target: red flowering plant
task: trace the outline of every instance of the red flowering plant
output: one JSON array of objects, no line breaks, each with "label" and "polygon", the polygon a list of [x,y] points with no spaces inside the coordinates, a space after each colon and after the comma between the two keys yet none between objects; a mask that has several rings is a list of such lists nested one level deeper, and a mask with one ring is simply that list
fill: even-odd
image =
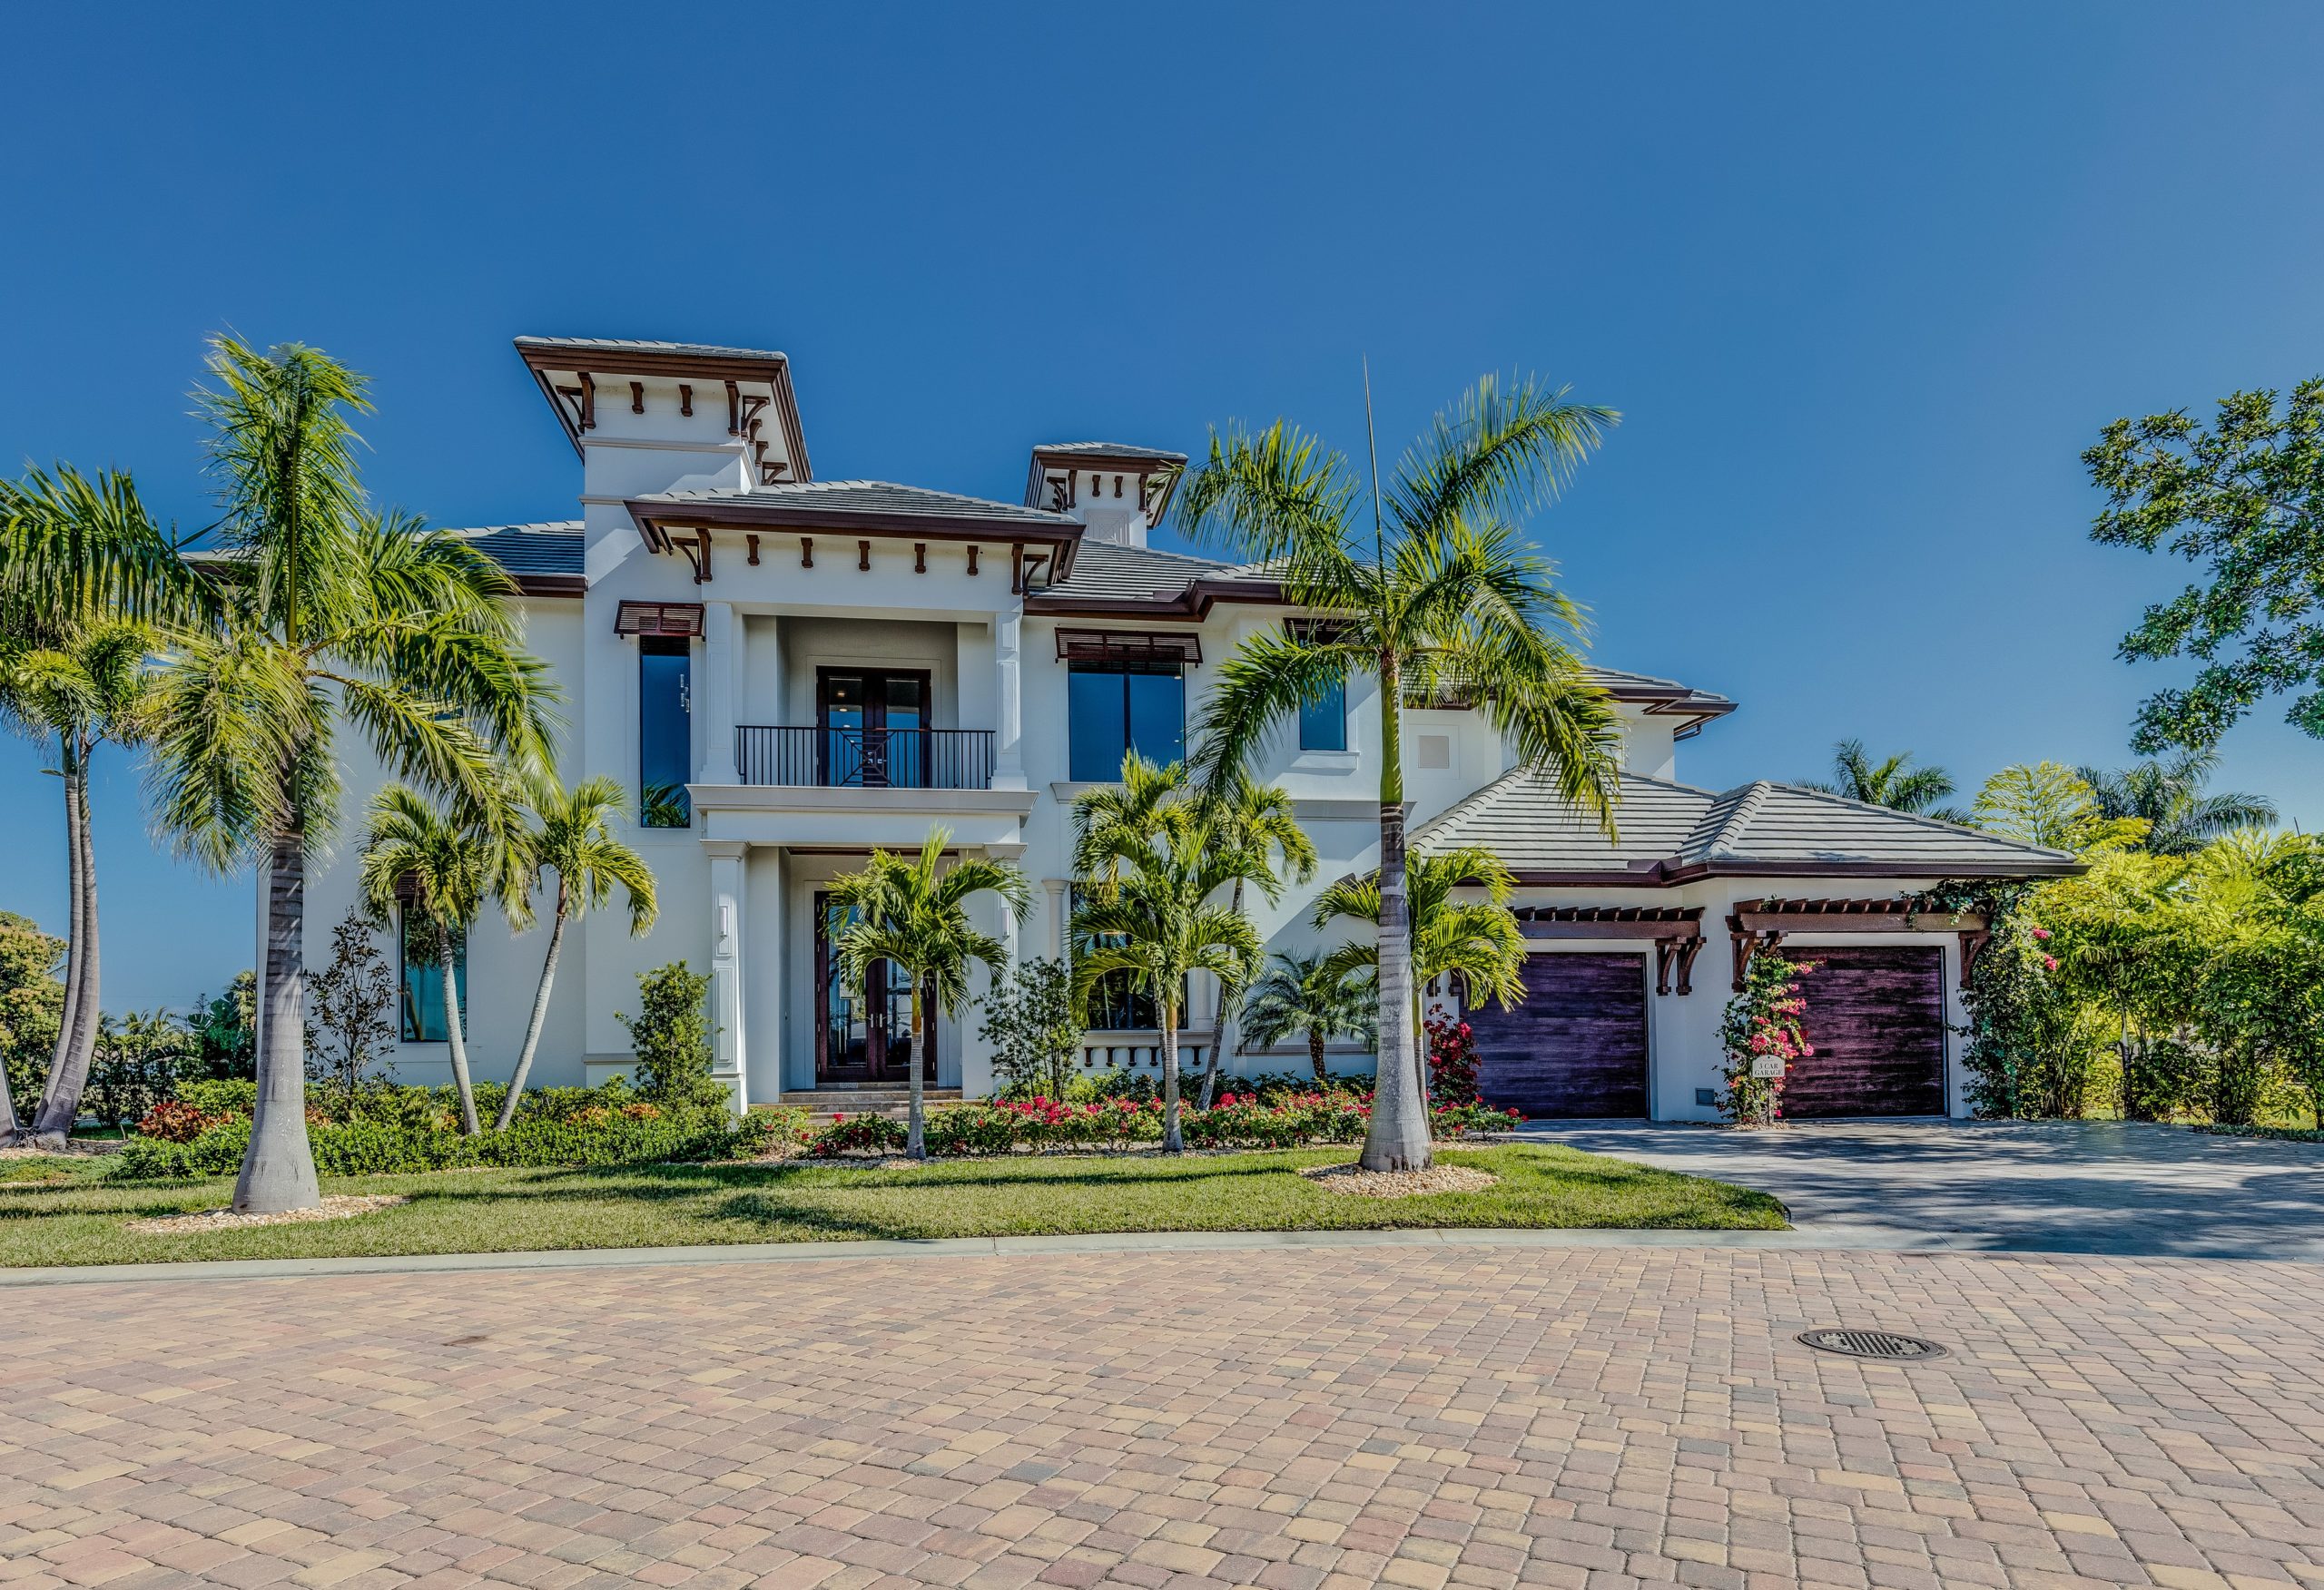
[{"label": "red flowering plant", "polygon": [[208,1112],[192,1104],[172,1098],[155,1104],[137,1126],[136,1131],[143,1137],[175,1143],[189,1143],[214,1127],[222,1125],[232,1117],[225,1114]]},{"label": "red flowering plant", "polygon": [[1432,1017],[1426,1024],[1431,1100],[1459,1106],[1478,1104],[1478,1058],[1470,1024],[1449,1016]]},{"label": "red flowering plant", "polygon": [[1728,1000],[1720,1030],[1726,1057],[1723,1074],[1727,1085],[1718,1106],[1738,1125],[1763,1127],[1781,1119],[1783,1091],[1790,1065],[1815,1053],[1801,1023],[1806,1006],[1798,978],[1814,971],[1813,962],[1793,962],[1769,949],[1761,949],[1750,961],[1743,990]]}]

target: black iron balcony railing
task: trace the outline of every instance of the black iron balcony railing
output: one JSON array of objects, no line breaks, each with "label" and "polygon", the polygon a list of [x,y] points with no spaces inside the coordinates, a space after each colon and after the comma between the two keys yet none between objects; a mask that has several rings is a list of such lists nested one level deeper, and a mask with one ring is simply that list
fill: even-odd
[{"label": "black iron balcony railing", "polygon": [[744,785],[956,790],[988,789],[993,770],[993,731],[983,730],[956,730],[744,725],[737,727],[736,761]]}]

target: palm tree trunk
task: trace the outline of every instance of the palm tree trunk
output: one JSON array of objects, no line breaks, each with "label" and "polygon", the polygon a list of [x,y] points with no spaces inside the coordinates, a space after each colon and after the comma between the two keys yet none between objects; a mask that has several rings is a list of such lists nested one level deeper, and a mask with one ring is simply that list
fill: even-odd
[{"label": "palm tree trunk", "polygon": [[80,886],[82,858],[78,813],[80,796],[71,736],[59,736],[60,776],[64,790],[67,823],[68,921],[66,961],[63,976],[64,996],[59,1026],[40,1098],[27,1101],[32,1114],[23,1131],[27,1139],[37,1134],[49,1085],[68,1063],[76,1035],[80,988],[79,951],[84,927],[84,898]]},{"label": "palm tree trunk", "polygon": [[[1222,981],[1217,991],[1200,1095],[1200,1107],[1206,1111],[1212,1106],[1219,1069],[1228,1016],[1228,996]],[[1238,877],[1233,884],[1232,908],[1238,918],[1243,915],[1245,903],[1245,881]]]},{"label": "palm tree trunk", "polygon": [[1162,1152],[1177,1154],[1184,1150],[1180,1114],[1180,1082],[1177,1049],[1178,1014],[1174,1006],[1166,1003],[1161,1008],[1164,1083],[1164,1133]]},{"label": "palm tree trunk", "polygon": [[508,1129],[524,1091],[550,1001],[552,985],[560,953],[568,907],[567,887],[560,875],[551,931],[538,986],[520,1053],[507,1094],[495,1124],[495,1131]]},{"label": "palm tree trunk", "polygon": [[0,1063],[0,1146],[8,1146],[15,1142],[19,1129],[19,1125],[8,1081],[5,1063]]},{"label": "palm tree trunk", "polygon": [[303,914],[304,834],[296,821],[274,836],[265,877],[268,892],[268,927],[264,962],[264,1006],[257,1063],[258,1084],[251,1141],[237,1180],[232,1206],[236,1212],[273,1213],[320,1206],[320,1196],[305,1122]]},{"label": "palm tree trunk", "polygon": [[1406,888],[1404,816],[1401,774],[1401,670],[1393,655],[1384,658],[1381,669],[1384,764],[1380,811],[1381,843],[1378,1001],[1380,1037],[1373,1109],[1359,1164],[1365,1170],[1378,1172],[1428,1169],[1433,1163],[1430,1124],[1416,1071],[1411,926]]},{"label": "palm tree trunk", "polygon": [[452,933],[438,928],[438,950],[442,977],[442,994],[450,1065],[460,1108],[463,1134],[473,1136],[481,1133],[475,1104],[460,1016]]},{"label": "palm tree trunk", "polygon": [[909,1022],[913,1040],[913,1048],[909,1065],[907,1158],[918,1161],[926,1159],[924,1080],[927,1063],[932,1053],[932,1021],[924,1024],[921,980],[915,977],[911,985]]},{"label": "palm tree trunk", "polygon": [[33,1128],[35,1141],[45,1146],[64,1148],[78,1119],[103,1015],[98,977],[97,906],[87,770],[89,746],[77,746],[68,797],[71,835],[74,939],[68,954],[69,998],[74,1016],[60,1036],[61,1054],[53,1064]]},{"label": "palm tree trunk", "polygon": [[1311,1026],[1308,1030],[1307,1038],[1311,1062],[1315,1081],[1320,1084],[1329,1080],[1325,1056],[1326,1038],[1323,1028]]}]

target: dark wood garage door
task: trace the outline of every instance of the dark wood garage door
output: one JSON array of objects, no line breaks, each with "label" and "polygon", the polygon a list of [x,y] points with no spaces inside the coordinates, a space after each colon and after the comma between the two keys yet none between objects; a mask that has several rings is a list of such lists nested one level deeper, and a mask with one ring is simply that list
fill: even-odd
[{"label": "dark wood garage door", "polygon": [[1578,953],[1539,953],[1530,956],[1524,973],[1528,997],[1509,1011],[1490,1003],[1466,1016],[1478,1050],[1480,1093],[1492,1105],[1516,1108],[1531,1117],[1642,1117],[1648,1114],[1646,977],[1641,956]]},{"label": "dark wood garage door", "polygon": [[1817,969],[1803,979],[1804,1028],[1817,1054],[1792,1065],[1784,1090],[1784,1114],[1794,1119],[1881,1115],[1934,1115],[1945,1113],[1943,956],[1936,947],[1787,947],[1782,952],[1792,960],[1814,963]]}]

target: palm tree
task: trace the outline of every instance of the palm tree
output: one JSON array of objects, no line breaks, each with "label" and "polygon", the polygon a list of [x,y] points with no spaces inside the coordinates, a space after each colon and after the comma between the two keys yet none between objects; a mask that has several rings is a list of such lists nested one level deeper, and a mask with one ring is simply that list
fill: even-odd
[{"label": "palm tree", "polygon": [[1197,725],[1196,769],[1207,785],[1221,788],[1265,751],[1285,719],[1364,673],[1378,680],[1382,715],[1379,1022],[1382,1040],[1374,1106],[1361,1163],[1370,1170],[1427,1168],[1433,1158],[1413,1010],[1413,925],[1407,902],[1401,715],[1410,704],[1472,703],[1503,737],[1520,764],[1540,773],[1611,830],[1617,779],[1618,715],[1576,654],[1584,618],[1511,521],[1556,492],[1619,417],[1527,382],[1506,391],[1488,378],[1408,452],[1384,494],[1375,478],[1370,537],[1356,527],[1356,484],[1344,459],[1279,422],[1262,433],[1214,435],[1208,458],[1184,492],[1182,510],[1196,538],[1224,542],[1277,573],[1286,600],[1315,615],[1315,621],[1250,637],[1224,664]]},{"label": "palm tree", "polygon": [[521,852],[529,889],[545,868],[557,874],[550,935],[536,996],[520,1053],[494,1129],[506,1130],[513,1121],[545,1022],[566,921],[608,903],[614,886],[620,885],[627,897],[632,937],[641,937],[651,928],[658,912],[655,878],[639,854],[613,836],[608,823],[624,811],[625,795],[619,780],[601,776],[588,779],[568,791],[552,780],[543,780],[530,799],[537,821],[522,838]]},{"label": "palm tree", "polygon": [[[1264,784],[1239,771],[1223,791],[1204,791],[1218,843],[1255,854],[1267,876],[1304,883],[1313,877],[1318,862],[1315,849],[1295,818],[1289,795],[1278,785]],[[1222,986],[1216,1003],[1200,1093],[1200,1107],[1208,1109],[1215,1094],[1233,1001]],[[1244,914],[1246,880],[1238,875],[1231,886],[1230,908],[1238,916]]]},{"label": "palm tree", "polygon": [[1804,787],[1869,805],[1967,826],[1972,817],[1942,804],[1955,793],[1955,782],[1945,769],[1935,766],[1913,767],[1910,751],[1899,752],[1876,763],[1871,759],[1862,740],[1852,738],[1836,743],[1832,780],[1802,782]]},{"label": "palm tree", "polygon": [[[1407,862],[1415,990],[1443,977],[1460,980],[1464,1007],[1474,1008],[1489,996],[1506,1009],[1526,996],[1522,977],[1526,952],[1520,929],[1507,902],[1515,880],[1503,862],[1489,849],[1463,848],[1411,857]],[[1319,928],[1340,918],[1377,925],[1382,905],[1377,874],[1336,882],[1318,895],[1311,920]],[[1324,967],[1340,977],[1378,966],[1377,937],[1349,942],[1324,957]],[[1482,900],[1456,899],[1454,891],[1463,887],[1482,888]]]},{"label": "palm tree", "polygon": [[1305,1035],[1315,1080],[1320,1083],[1329,1079],[1324,1050],[1331,1036],[1344,1033],[1371,1043],[1377,1035],[1377,1007],[1374,992],[1328,967],[1322,954],[1296,957],[1278,952],[1273,958],[1278,964],[1252,987],[1241,1009],[1247,1042],[1267,1048],[1295,1034]]},{"label": "palm tree", "polygon": [[1182,1152],[1178,1035],[1187,978],[1196,971],[1209,972],[1230,999],[1256,976],[1264,951],[1256,931],[1244,913],[1216,902],[1216,894],[1241,879],[1273,896],[1279,885],[1263,853],[1223,842],[1209,801],[1185,799],[1161,807],[1148,825],[1100,827],[1090,814],[1108,791],[1089,791],[1077,802],[1077,863],[1089,894],[1074,916],[1074,937],[1089,947],[1077,954],[1073,967],[1075,996],[1081,1000],[1105,977],[1123,974],[1149,993],[1157,1012],[1164,1076],[1164,1152]]},{"label": "palm tree", "polygon": [[290,344],[263,354],[231,338],[216,339],[208,366],[217,388],[196,394],[213,427],[209,454],[222,496],[222,555],[213,559],[225,612],[214,627],[182,638],[157,681],[152,757],[157,825],[181,852],[223,874],[255,861],[262,869],[267,905],[255,1122],[232,1201],[236,1211],[271,1213],[320,1203],[304,1122],[304,887],[308,856],[334,831],[340,787],[336,736],[344,719],[395,775],[415,780],[505,830],[512,824],[511,775],[534,776],[549,765],[547,669],[520,648],[508,576],[468,542],[369,511],[357,473],[350,414],[368,409],[363,379],[315,349]]},{"label": "palm tree", "polygon": [[25,732],[55,741],[65,807],[70,902],[64,1010],[45,1086],[29,1133],[43,1144],[61,1147],[76,1123],[99,1034],[99,937],[89,775],[95,748],[109,741],[127,746],[141,736],[139,719],[150,682],[153,634],[142,623],[101,619],[67,619],[25,623],[14,633],[0,633],[0,716]]},{"label": "palm tree", "polygon": [[906,1157],[926,1158],[924,1076],[934,1052],[936,1011],[956,1016],[968,1000],[970,964],[981,962],[995,978],[1007,967],[1006,946],[973,927],[966,902],[981,892],[996,894],[1020,921],[1030,908],[1030,888],[1021,870],[1008,862],[964,857],[947,869],[943,863],[949,830],[931,829],[915,862],[875,848],[864,868],[830,885],[830,908],[847,922],[833,937],[832,947],[846,984],[861,991],[876,964],[892,962],[911,981],[910,1025],[914,1043],[911,1064]]},{"label": "palm tree", "polygon": [[2268,828],[2278,820],[2277,808],[2263,796],[2240,792],[2204,793],[2220,759],[2216,751],[2189,750],[2166,761],[2147,761],[2111,771],[2085,765],[2075,771],[2091,787],[2102,818],[2142,820],[2149,824],[2144,846],[2154,854],[2190,857],[2213,839],[2243,828]]},{"label": "palm tree", "polygon": [[480,1130],[467,1055],[457,974],[458,953],[487,896],[497,895],[514,928],[525,925],[531,913],[521,845],[472,822],[448,818],[404,784],[391,783],[378,792],[370,806],[359,875],[366,903],[382,918],[400,909],[422,921],[440,969],[442,1003],[450,1061],[465,1134],[475,1136]]}]

